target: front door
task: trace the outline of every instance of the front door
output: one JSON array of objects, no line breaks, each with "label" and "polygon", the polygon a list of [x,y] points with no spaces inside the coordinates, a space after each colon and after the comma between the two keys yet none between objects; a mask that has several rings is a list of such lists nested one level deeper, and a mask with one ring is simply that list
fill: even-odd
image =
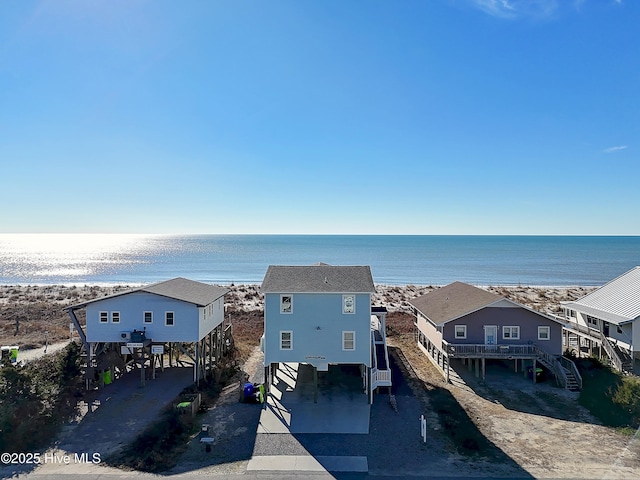
[{"label": "front door", "polygon": [[490,345],[495,345],[497,342],[497,326],[493,325],[495,326],[484,326],[485,340],[485,344]]},{"label": "front door", "polygon": [[605,322],[607,321],[603,322],[603,333],[605,337],[609,337],[610,333],[610,326],[609,322]]}]

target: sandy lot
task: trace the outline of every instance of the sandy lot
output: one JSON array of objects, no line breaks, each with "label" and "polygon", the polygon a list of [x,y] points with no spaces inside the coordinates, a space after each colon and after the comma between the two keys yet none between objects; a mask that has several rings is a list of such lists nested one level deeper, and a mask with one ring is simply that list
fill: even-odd
[{"label": "sandy lot", "polygon": [[[429,386],[445,388],[452,394],[486,438],[535,478],[581,478],[640,479],[640,434],[630,437],[619,433],[613,429],[602,426],[577,402],[578,394],[557,387],[549,382],[535,384],[498,363],[488,368],[485,381],[479,380],[459,364],[456,369],[461,375],[462,384],[458,379],[454,384],[447,384],[441,375],[409,337],[395,338],[394,343],[401,348],[416,374],[425,385],[425,401],[429,402]],[[432,410],[438,406],[431,405]]]},{"label": "sandy lot", "polygon": [[[602,425],[577,403],[577,394],[560,389],[549,383],[535,385],[504,367],[494,365],[488,369],[486,381],[480,381],[460,368],[461,379],[447,385],[438,371],[418,348],[410,333],[414,319],[408,313],[408,300],[436,288],[431,286],[379,286],[373,303],[386,306],[390,312],[388,322],[391,344],[397,346],[406,360],[409,376],[414,376],[413,393],[420,401],[429,422],[431,448],[422,452],[424,467],[450,464],[456,467],[431,473],[465,476],[485,476],[508,477],[517,471],[538,478],[640,478],[640,434],[630,438]],[[0,286],[0,343],[38,346],[43,340],[43,331],[49,331],[48,341],[68,340],[68,318],[62,309],[68,305],[113,292],[102,287],[55,287]],[[257,421],[256,410],[244,405],[236,417],[229,417],[227,408],[236,402],[235,392],[232,388],[220,397],[220,403],[210,414],[217,436],[229,435],[229,450],[223,470],[213,469],[217,474],[241,474],[252,450],[242,439]],[[464,410],[491,446],[491,455],[464,456],[456,453],[438,420],[438,405],[433,393],[436,389],[447,390]],[[262,331],[261,296],[256,285],[234,285],[228,300],[228,311],[248,358]],[[579,298],[592,290],[587,288],[487,287],[494,292],[541,311],[554,312],[561,300]],[[174,473],[195,472],[201,465],[201,447],[196,444],[186,454]],[[255,356],[244,366],[247,372],[256,371]],[[235,421],[246,416],[249,425]],[[498,465],[504,460],[512,466]],[[439,452],[437,457],[428,452]]]}]

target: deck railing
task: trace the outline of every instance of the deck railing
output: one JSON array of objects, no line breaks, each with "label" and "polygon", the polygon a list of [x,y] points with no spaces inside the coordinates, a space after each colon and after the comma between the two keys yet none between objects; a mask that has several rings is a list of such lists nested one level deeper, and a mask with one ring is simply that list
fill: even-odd
[{"label": "deck railing", "polygon": [[452,344],[443,340],[442,343],[445,352],[450,358],[476,356],[479,358],[489,356],[494,358],[503,357],[528,357],[535,356],[537,347],[534,345],[506,345],[468,344]]},{"label": "deck railing", "polygon": [[[501,345],[497,344],[493,345],[481,344],[452,344],[443,340],[442,344],[446,355],[451,358],[461,357],[468,358],[503,358],[507,359],[528,358],[534,357],[553,372],[557,381],[563,388],[567,388],[568,380],[565,367],[558,358],[535,345]],[[568,361],[574,366],[568,369],[574,375],[581,385],[582,381],[573,362]]]},{"label": "deck railing", "polygon": [[582,378],[578,371],[578,370],[574,362],[567,358],[562,355],[559,359],[561,366],[569,371],[573,375],[576,380],[579,389],[582,390]]},{"label": "deck railing", "polygon": [[582,325],[572,320],[565,318],[554,316],[556,318],[564,322],[563,328],[566,330],[576,332],[590,337],[596,340],[600,339],[601,334],[598,329],[583,325]]},{"label": "deck railing", "polygon": [[384,370],[380,370],[376,368],[372,368],[372,387],[374,388],[377,386],[391,386],[391,373],[389,369]]},{"label": "deck railing", "polygon": [[581,325],[571,320],[564,318],[565,323],[564,329],[570,332],[578,333],[587,336],[601,344],[613,368],[619,371],[623,371],[623,364],[621,359],[606,336],[598,330],[587,326]]},{"label": "deck railing", "polygon": [[[391,386],[391,371],[388,367],[389,363],[386,342],[383,337],[382,341],[376,339],[376,333],[380,334],[378,330],[371,330],[371,353],[372,357],[371,380],[371,391],[372,391],[381,386]],[[386,368],[379,368],[378,361],[377,348],[384,348],[384,359]]]},{"label": "deck railing", "polygon": [[622,372],[623,370],[623,366],[622,361],[613,347],[606,337],[604,335],[600,334],[602,345],[606,353],[610,360],[612,367],[616,369],[617,371]]}]

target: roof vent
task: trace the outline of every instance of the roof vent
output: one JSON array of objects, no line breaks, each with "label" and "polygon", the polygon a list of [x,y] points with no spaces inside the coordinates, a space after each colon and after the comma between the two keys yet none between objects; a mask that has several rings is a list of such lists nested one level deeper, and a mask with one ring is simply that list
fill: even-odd
[{"label": "roof vent", "polygon": [[326,276],[325,275],[324,282],[326,285],[328,282],[328,280]]}]

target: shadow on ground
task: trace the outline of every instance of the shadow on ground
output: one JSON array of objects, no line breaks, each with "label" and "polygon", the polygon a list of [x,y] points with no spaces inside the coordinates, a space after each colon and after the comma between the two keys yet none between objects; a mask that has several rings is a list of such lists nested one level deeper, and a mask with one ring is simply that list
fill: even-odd
[{"label": "shadow on ground", "polygon": [[[422,400],[422,409],[437,417],[439,425],[438,431],[431,433],[435,436],[442,436],[446,442],[444,447],[447,455],[457,454],[466,466],[476,467],[486,464],[499,468],[498,474],[506,474],[510,477],[517,478],[532,478],[530,474],[523,469],[501,449],[485,437],[464,409],[447,389],[424,382],[415,372],[401,350],[392,346],[389,353],[394,361],[392,363],[394,378],[407,383],[411,388],[416,397]],[[483,476],[489,474],[489,471],[483,471]],[[397,388],[404,387],[401,383]]]},{"label": "shadow on ground", "polygon": [[579,413],[576,408],[569,408],[570,405],[578,406],[579,392],[573,392],[562,388],[558,386],[552,374],[545,370],[544,380],[535,383],[521,372],[515,372],[513,365],[509,361],[495,360],[487,360],[485,379],[479,378],[458,359],[452,361],[451,366],[462,383],[461,388],[466,388],[472,391],[477,395],[493,403],[499,404],[510,410],[535,415],[539,415],[566,421],[586,423],[593,423],[592,417],[585,412]]},{"label": "shadow on ground", "polygon": [[[485,477],[490,475],[512,478],[533,478],[494,444],[485,438],[448,390],[423,383],[413,371],[400,350],[390,347],[390,365],[392,369],[393,388],[397,409],[392,408],[388,389],[384,389],[375,395],[370,411],[369,431],[365,434],[325,433],[282,433],[274,434],[258,433],[253,456],[287,455],[312,456],[321,463],[323,458],[341,456],[366,457],[368,473],[342,472],[332,472],[334,478],[361,478],[368,475],[379,477],[390,476],[440,476]],[[362,397],[356,401],[368,402],[358,371],[344,368],[337,380],[327,380],[326,387],[339,385],[341,390],[349,389],[349,395]],[[419,418],[421,414],[437,415],[439,427],[430,425],[426,444],[421,439]],[[429,408],[422,398],[427,396]],[[323,399],[321,390],[319,400]]]}]

